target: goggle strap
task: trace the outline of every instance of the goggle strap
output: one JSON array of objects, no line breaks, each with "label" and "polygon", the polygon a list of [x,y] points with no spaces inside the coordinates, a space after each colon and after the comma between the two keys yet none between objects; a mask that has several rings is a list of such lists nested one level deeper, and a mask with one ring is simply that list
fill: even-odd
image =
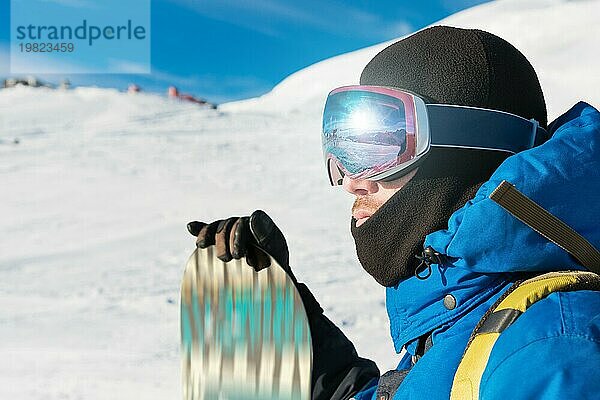
[{"label": "goggle strap", "polygon": [[509,113],[472,107],[438,104],[426,104],[431,140],[431,146],[438,147],[448,147],[471,148],[505,151],[515,153],[529,149],[542,142],[547,136],[546,131],[534,120],[529,120]]}]

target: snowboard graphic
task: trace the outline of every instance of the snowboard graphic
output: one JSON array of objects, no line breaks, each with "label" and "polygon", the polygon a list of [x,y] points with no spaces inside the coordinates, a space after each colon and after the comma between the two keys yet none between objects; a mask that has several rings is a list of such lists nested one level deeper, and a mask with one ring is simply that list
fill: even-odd
[{"label": "snowboard graphic", "polygon": [[196,249],[189,259],[185,269],[181,290],[180,316],[183,392],[184,400],[268,400],[277,399],[310,400],[312,354],[311,339],[308,322],[302,301],[292,281],[281,267],[271,257],[271,266],[258,272],[248,265],[244,258],[226,263],[219,260],[214,253],[214,245],[204,249]]}]

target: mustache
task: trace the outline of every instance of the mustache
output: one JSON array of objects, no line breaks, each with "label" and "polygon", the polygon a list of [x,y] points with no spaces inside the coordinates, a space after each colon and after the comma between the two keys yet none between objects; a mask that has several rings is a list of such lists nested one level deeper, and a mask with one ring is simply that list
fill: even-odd
[{"label": "mustache", "polygon": [[362,196],[356,198],[353,205],[352,210],[352,215],[358,210],[364,210],[372,214],[376,212],[382,205],[383,203],[369,196]]}]

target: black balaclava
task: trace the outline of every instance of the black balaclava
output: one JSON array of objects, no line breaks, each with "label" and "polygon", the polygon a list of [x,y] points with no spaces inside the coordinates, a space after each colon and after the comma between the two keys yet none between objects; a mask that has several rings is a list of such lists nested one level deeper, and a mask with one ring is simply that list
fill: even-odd
[{"label": "black balaclava", "polygon": [[[360,84],[386,86],[408,90],[421,96],[429,103],[462,105],[506,111],[528,119],[535,118],[544,128],[547,123],[545,102],[537,76],[532,66],[516,48],[501,38],[480,30],[436,26],[421,31],[389,46],[376,55],[365,67],[360,78]],[[432,148],[413,178],[364,223],[358,229],[352,217],[351,231],[354,238],[358,257],[364,269],[384,286],[392,286],[414,274],[420,261],[415,256],[421,254],[425,235],[447,227],[447,222],[452,213],[462,207],[476,192],[506,157],[508,153],[484,150],[439,148]],[[473,134],[486,134],[474,130]]]}]

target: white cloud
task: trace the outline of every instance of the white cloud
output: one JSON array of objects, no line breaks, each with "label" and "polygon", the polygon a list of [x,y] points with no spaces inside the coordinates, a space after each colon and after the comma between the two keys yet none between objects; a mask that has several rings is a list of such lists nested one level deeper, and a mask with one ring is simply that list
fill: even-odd
[{"label": "white cloud", "polygon": [[415,31],[415,28],[410,24],[404,21],[400,21],[386,27],[386,36],[393,38],[404,36],[409,34]]},{"label": "white cloud", "polygon": [[150,65],[148,65],[132,62],[127,60],[113,59],[109,59],[107,68],[111,73],[134,74],[147,74],[151,73]]},{"label": "white cloud", "polygon": [[58,74],[81,73],[91,73],[95,72],[94,66],[91,68],[85,65],[61,60],[56,56],[52,57],[41,53],[32,53],[25,56],[15,57],[13,54],[10,60],[10,65],[9,70],[13,75],[18,74]]},{"label": "white cloud", "polygon": [[0,44],[0,74],[7,76],[14,75],[37,74],[64,74],[76,72],[77,73],[84,73],[88,71],[88,68],[79,64],[59,60],[55,57],[49,57],[41,53],[22,57],[11,56],[10,46]]},{"label": "white cloud", "polygon": [[[169,0],[172,2],[185,7],[199,14],[209,18],[224,22],[272,36],[281,36],[287,29],[290,24],[313,28],[322,31],[346,36],[350,35],[377,40],[388,39],[387,33],[396,29],[400,21],[389,21],[376,14],[332,0],[306,0],[300,5],[291,4],[273,0],[256,0],[252,1],[224,0],[211,2],[190,0]],[[407,27],[409,22],[403,22]]]},{"label": "white cloud", "polygon": [[52,54],[48,55],[41,53],[19,55],[11,57],[10,47],[0,43],[0,76],[33,74],[37,75],[56,74],[64,75],[71,74],[96,74],[100,73],[121,74],[148,74],[152,72],[150,66],[125,60],[117,59],[109,59],[106,68],[99,68],[95,65],[88,65],[70,61],[65,61],[60,59],[60,54]]}]

